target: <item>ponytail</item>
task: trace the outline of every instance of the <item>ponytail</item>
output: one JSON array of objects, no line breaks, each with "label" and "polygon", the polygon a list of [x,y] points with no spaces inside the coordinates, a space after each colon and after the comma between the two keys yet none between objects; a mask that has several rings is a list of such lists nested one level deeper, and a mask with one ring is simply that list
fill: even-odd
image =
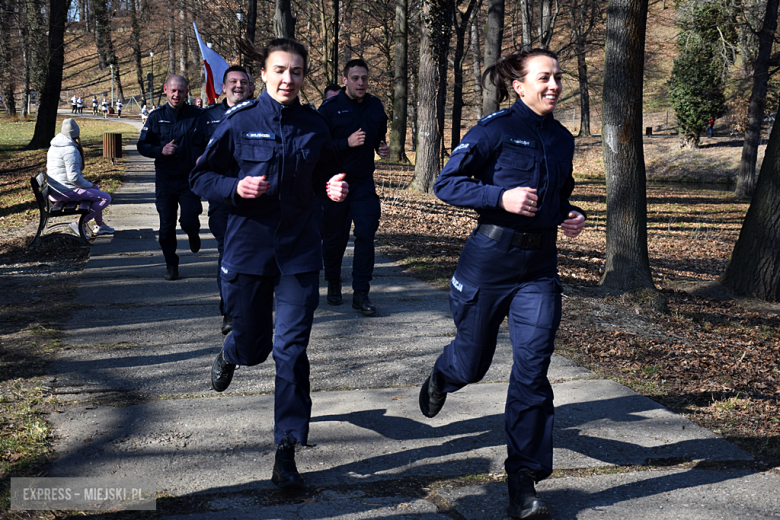
[{"label": "ponytail", "polygon": [[522,82],[527,74],[527,66],[530,59],[539,56],[545,56],[559,61],[557,56],[554,52],[544,49],[536,48],[526,51],[516,51],[506,56],[500,57],[495,64],[487,68],[482,77],[482,84],[485,89],[488,83],[496,87],[499,94],[499,98],[498,102],[501,103],[507,99],[509,94],[508,92],[507,83],[517,80]]}]

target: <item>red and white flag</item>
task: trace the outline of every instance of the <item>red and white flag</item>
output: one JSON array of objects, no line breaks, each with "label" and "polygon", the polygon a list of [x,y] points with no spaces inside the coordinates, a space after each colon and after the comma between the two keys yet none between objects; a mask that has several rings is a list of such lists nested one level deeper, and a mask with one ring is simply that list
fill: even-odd
[{"label": "red and white flag", "polygon": [[225,72],[229,67],[228,63],[220,56],[203,42],[199,34],[196,24],[193,22],[195,32],[203,60],[204,64],[206,81],[206,93],[209,105],[214,103],[218,95],[222,93],[222,79]]}]

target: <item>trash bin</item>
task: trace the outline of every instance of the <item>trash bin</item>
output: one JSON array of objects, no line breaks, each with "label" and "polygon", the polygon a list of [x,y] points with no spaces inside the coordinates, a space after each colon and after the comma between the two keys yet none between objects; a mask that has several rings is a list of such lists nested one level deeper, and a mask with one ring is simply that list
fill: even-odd
[{"label": "trash bin", "polygon": [[111,159],[112,164],[114,164],[115,159],[122,157],[122,133],[104,133],[103,140],[103,157]]}]

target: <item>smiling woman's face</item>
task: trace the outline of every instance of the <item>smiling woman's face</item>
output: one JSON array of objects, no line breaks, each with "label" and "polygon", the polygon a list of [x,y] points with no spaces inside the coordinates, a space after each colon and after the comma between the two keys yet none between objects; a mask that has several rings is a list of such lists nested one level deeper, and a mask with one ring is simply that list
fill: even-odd
[{"label": "smiling woman's face", "polygon": [[536,113],[543,116],[552,113],[562,91],[561,79],[562,75],[558,61],[548,56],[535,56],[528,61],[527,68],[527,73],[523,81],[513,80],[513,88],[528,107]]},{"label": "smiling woman's face", "polygon": [[283,51],[273,51],[266,59],[265,66],[261,71],[262,78],[265,83],[269,95],[280,104],[290,104],[296,99],[304,80],[304,60],[300,55]]}]

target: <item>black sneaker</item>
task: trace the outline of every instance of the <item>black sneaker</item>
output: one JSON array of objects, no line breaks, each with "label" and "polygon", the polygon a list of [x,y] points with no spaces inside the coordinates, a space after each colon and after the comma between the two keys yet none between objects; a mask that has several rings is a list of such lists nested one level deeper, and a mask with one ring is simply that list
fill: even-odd
[{"label": "black sneaker", "polygon": [[190,249],[192,253],[196,253],[200,250],[201,246],[201,240],[198,232],[193,233],[188,235]]},{"label": "black sneaker", "polygon": [[168,266],[166,272],[165,276],[164,274],[164,279],[170,281],[176,280],[179,278],[179,274],[178,267],[176,266]]},{"label": "black sneaker", "polygon": [[432,418],[438,414],[445,403],[447,394],[443,392],[440,392],[433,381],[433,370],[422,386],[419,397],[419,404],[422,414],[427,417]]},{"label": "black sneaker", "polygon": [[224,359],[224,347],[217,356],[212,364],[211,377],[212,388],[218,392],[222,392],[226,390],[231,383],[236,366],[235,364],[229,363]]},{"label": "black sneaker", "polygon": [[335,279],[333,280],[328,280],[328,285],[327,300],[328,304],[336,306],[342,304],[342,292],[341,279]]},{"label": "black sneaker", "polygon": [[376,308],[370,300],[368,296],[368,291],[354,291],[353,296],[353,300],[352,305],[353,309],[360,310],[364,316],[372,316],[376,314]]},{"label": "black sneaker", "polygon": [[551,519],[552,517],[548,503],[539,499],[536,493],[534,485],[534,476],[530,470],[524,469],[517,472],[507,474],[507,480],[509,491],[509,505],[507,508],[507,515],[512,518],[519,518],[525,520],[542,520]]},{"label": "black sneaker", "polygon": [[223,314],[223,320],[221,329],[222,335],[226,335],[232,331],[233,327],[233,321],[232,317],[228,314]]},{"label": "black sneaker", "polygon": [[304,482],[302,477],[298,471],[295,462],[295,442],[287,435],[278,447],[276,453],[272,476],[272,483],[285,490],[299,490],[304,488]]}]

